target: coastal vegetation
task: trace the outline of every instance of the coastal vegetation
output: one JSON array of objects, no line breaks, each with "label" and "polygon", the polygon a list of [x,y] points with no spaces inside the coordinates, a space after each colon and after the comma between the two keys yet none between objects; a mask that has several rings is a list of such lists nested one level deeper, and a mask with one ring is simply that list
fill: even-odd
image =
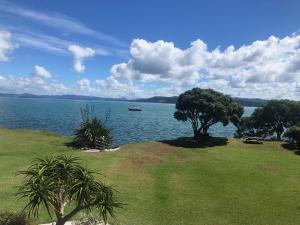
[{"label": "coastal vegetation", "polygon": [[284,136],[288,139],[290,143],[296,147],[300,148],[300,125],[298,122],[297,124],[289,128],[284,134]]},{"label": "coastal vegetation", "polygon": [[87,106],[84,108],[80,108],[82,121],[79,127],[75,131],[75,135],[74,140],[69,144],[76,148],[84,148],[98,149],[102,150],[111,146],[112,142],[112,138],[111,131],[106,125],[106,123],[110,115],[110,111],[106,112],[105,120],[103,121],[95,116],[95,110],[94,106],[85,105]]},{"label": "coastal vegetation", "polygon": [[276,136],[276,140],[281,141],[283,133],[288,129],[300,121],[300,103],[296,101],[288,100],[271,100],[266,104],[261,107],[256,108],[251,116],[242,118],[241,123],[238,124],[238,128],[236,133],[236,137],[258,136],[265,137],[271,137],[274,135]]},{"label": "coastal vegetation", "polygon": [[24,212],[2,212],[4,213],[0,213],[0,225],[33,225],[32,221],[29,219],[28,215]]},{"label": "coastal vegetation", "polygon": [[[113,152],[77,151],[70,147],[81,149],[104,149],[111,146],[112,140],[111,130],[105,126],[110,114],[108,112],[103,120],[96,117],[94,107],[88,105],[80,110],[82,121],[73,138],[46,132],[23,130],[0,129],[0,176],[5,178],[1,181],[0,192],[0,212],[8,211],[5,215],[8,221],[24,221],[24,225],[30,225],[32,217],[36,217],[36,223],[53,221],[55,215],[56,225],[63,225],[71,219],[84,223],[100,219],[111,224],[137,224],[150,225],[159,224],[236,225],[240,224],[251,225],[280,224],[293,225],[300,219],[297,206],[300,187],[299,171],[300,115],[300,102],[288,100],[272,100],[255,110],[251,116],[243,118],[244,108],[231,97],[210,89],[195,88],[181,94],[177,100],[174,118],[178,120],[191,123],[194,137],[183,137],[176,139],[134,144],[122,146],[120,151]],[[231,123],[237,127],[236,137],[270,138],[261,145],[249,145],[238,139],[229,139],[225,137],[213,137],[209,135],[209,128],[218,122],[225,126]],[[14,225],[21,222],[11,223],[4,223],[0,225]],[[119,202],[126,202],[126,209],[122,209],[123,204]],[[274,134],[277,141],[270,141]],[[282,142],[282,137],[291,143]],[[16,193],[22,198],[16,200]],[[78,213],[82,211],[86,212],[83,216]],[[114,188],[105,184],[113,184]],[[113,218],[116,211],[117,218]],[[14,176],[19,172],[20,176]]]},{"label": "coastal vegetation", "polygon": [[[94,208],[105,223],[108,215],[114,216],[114,208],[123,206],[116,201],[114,195],[115,190],[101,181],[95,178],[95,172],[87,169],[79,164],[79,159],[74,157],[68,157],[64,155],[57,155],[59,156],[39,158],[34,160],[28,169],[20,172],[25,178],[18,190],[18,195],[22,198],[24,198],[27,203],[25,208],[28,212],[28,214],[37,217],[42,205],[50,217],[56,215],[56,225],[63,225],[81,211],[90,211]],[[67,214],[64,210],[70,205],[75,205],[72,207]]]},{"label": "coastal vegetation", "polygon": [[[24,177],[15,175],[20,171],[26,170],[31,163],[33,158],[49,157],[55,155],[63,155],[80,158],[83,166],[106,176],[95,175],[105,183],[113,185],[118,191],[115,196],[126,205],[123,209],[115,209],[116,218],[108,218],[109,224],[120,225],[129,225],[133,224],[154,225],[160,224],[169,225],[217,225],[254,225],[264,225],[268,224],[277,225],[296,225],[300,220],[299,207],[300,173],[300,158],[296,151],[287,150],[282,142],[265,141],[263,145],[248,145],[237,139],[229,139],[227,143],[194,147],[181,147],[171,143],[159,142],[138,143],[123,146],[119,152],[89,153],[72,149],[65,145],[72,139],[51,133],[26,130],[0,129],[0,211],[20,211],[28,203],[23,199],[16,198],[17,186],[21,185]],[[49,216],[46,210],[42,207],[35,224],[53,221]],[[66,214],[71,209],[66,207]]]},{"label": "coastal vegetation", "polygon": [[200,139],[203,137],[208,136],[208,129],[213,125],[219,122],[224,126],[228,125],[230,121],[231,122],[236,125],[239,123],[244,111],[242,106],[236,102],[229,96],[213,90],[211,89],[206,89],[194,88],[194,89],[187,91],[180,95],[177,101],[176,106],[177,111],[173,114],[175,118],[180,121],[187,121],[191,123],[195,139]]}]

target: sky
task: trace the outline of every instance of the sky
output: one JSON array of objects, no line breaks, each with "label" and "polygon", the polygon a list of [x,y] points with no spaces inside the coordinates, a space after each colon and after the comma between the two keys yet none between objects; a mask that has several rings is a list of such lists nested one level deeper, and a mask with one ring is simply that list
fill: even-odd
[{"label": "sky", "polygon": [[51,95],[58,94],[72,94],[105,97],[118,97],[133,98],[159,96],[174,96],[194,87],[209,88],[237,97],[280,99],[284,98],[300,100],[300,0],[260,0],[236,1],[211,0],[207,1],[193,0],[151,0],[146,1],[134,0],[71,1],[67,0],[24,0],[6,1],[0,0],[0,93],[26,93]]}]

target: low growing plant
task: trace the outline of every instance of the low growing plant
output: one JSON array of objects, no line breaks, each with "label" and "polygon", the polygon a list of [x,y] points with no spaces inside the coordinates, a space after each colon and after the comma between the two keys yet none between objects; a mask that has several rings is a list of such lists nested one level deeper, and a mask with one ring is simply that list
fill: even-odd
[{"label": "low growing plant", "polygon": [[34,224],[32,222],[24,212],[3,212],[5,213],[0,213],[0,225],[30,225]]},{"label": "low growing plant", "polygon": [[102,120],[96,117],[94,111],[94,106],[90,106],[86,105],[86,107],[80,109],[81,113],[82,121],[80,125],[75,131],[75,137],[72,143],[73,147],[80,148],[89,148],[98,149],[102,150],[110,147],[112,143],[112,139],[111,130],[105,125],[108,120],[111,112],[107,112],[105,116],[105,120]]}]

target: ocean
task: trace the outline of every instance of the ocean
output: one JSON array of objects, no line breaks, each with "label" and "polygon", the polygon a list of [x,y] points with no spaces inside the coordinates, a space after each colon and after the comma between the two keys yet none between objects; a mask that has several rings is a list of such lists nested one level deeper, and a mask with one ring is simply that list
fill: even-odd
[{"label": "ocean", "polygon": [[[71,136],[74,134],[74,129],[79,126],[81,120],[80,107],[85,107],[85,104],[94,105],[95,109],[95,114],[100,118],[105,118],[105,112],[110,111],[110,117],[107,124],[112,130],[115,145],[148,141],[153,140],[160,140],[173,139],[184,136],[192,136],[193,133],[190,124],[178,121],[172,117],[175,110],[175,104],[151,103],[134,103],[143,108],[141,112],[128,111],[128,107],[133,104],[129,102],[88,100],[50,99],[26,98],[22,98],[0,97],[0,127],[33,129],[49,131],[64,135]],[[209,129],[209,133],[214,136],[232,137],[236,129],[231,123],[225,127],[220,124],[216,124]],[[254,111],[255,107],[245,107],[245,116],[249,115]]]}]

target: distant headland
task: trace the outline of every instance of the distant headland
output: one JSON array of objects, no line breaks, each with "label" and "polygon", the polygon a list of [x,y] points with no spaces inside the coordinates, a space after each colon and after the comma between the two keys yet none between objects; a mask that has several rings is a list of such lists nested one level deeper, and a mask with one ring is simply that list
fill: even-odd
[{"label": "distant headland", "polygon": [[[129,99],[125,98],[109,98],[92,96],[76,95],[39,95],[27,93],[18,94],[0,93],[0,97],[4,97],[25,98],[39,98],[62,99],[83,100],[94,100],[115,101],[140,102],[156,103],[160,103],[175,104],[177,100],[178,96],[164,97],[166,96],[156,96],[148,98]],[[258,107],[268,102],[269,101],[265,99],[255,98],[243,98],[235,97],[235,100],[239,103],[244,106],[254,107]]]}]

